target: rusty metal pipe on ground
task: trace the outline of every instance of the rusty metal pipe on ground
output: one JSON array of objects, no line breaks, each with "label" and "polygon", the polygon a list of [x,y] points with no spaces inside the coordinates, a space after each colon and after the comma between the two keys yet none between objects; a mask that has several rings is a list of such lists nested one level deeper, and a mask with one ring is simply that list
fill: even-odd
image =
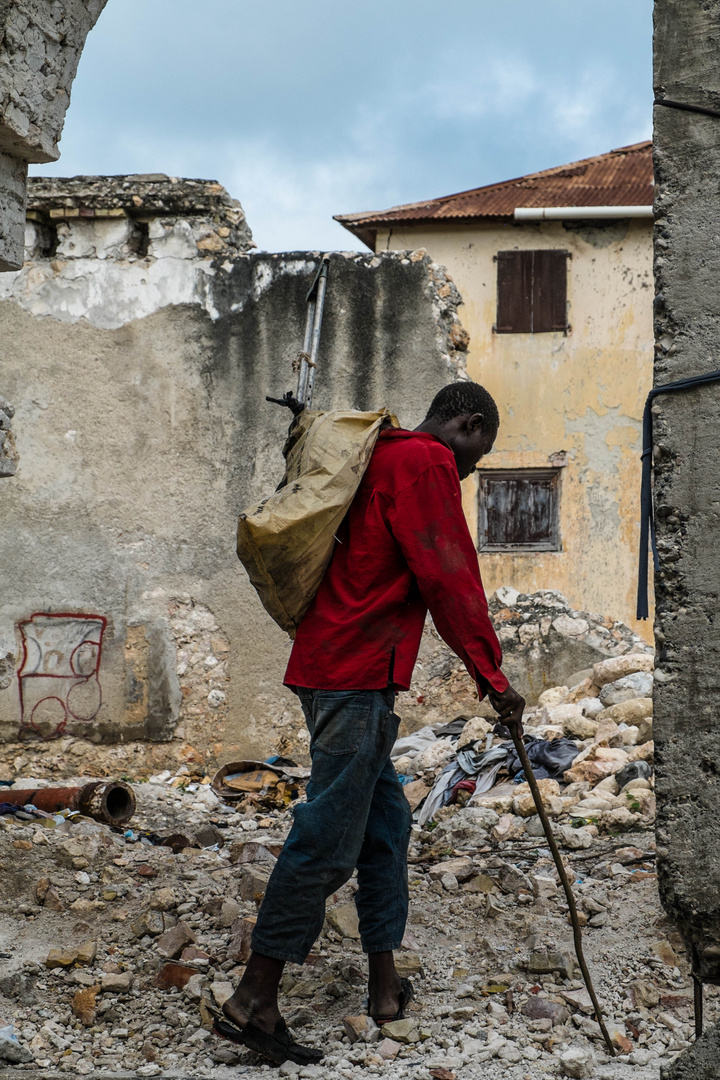
[{"label": "rusty metal pipe on ground", "polygon": [[67,809],[75,810],[102,823],[119,826],[127,823],[132,817],[136,808],[135,797],[131,787],[122,780],[92,782],[79,787],[54,787],[34,789],[9,789],[0,796],[0,800],[22,806],[30,804],[47,813],[52,813]]}]

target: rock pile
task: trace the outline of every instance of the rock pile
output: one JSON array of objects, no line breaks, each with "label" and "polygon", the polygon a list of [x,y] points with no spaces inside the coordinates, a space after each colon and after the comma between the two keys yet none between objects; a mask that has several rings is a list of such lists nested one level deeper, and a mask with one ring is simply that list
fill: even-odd
[{"label": "rock pile", "polygon": [[[537,706],[526,711],[524,718],[526,734],[545,741],[570,740],[578,752],[559,780],[548,778],[539,780],[545,808],[556,824],[558,838],[569,850],[589,846],[595,836],[654,826],[656,812],[653,775],[654,753],[652,714],[653,653],[631,652],[599,662],[575,686],[550,687],[540,695]],[[492,736],[490,723],[482,717],[473,717],[454,735],[428,727],[398,742],[394,756],[396,768],[406,781],[409,800],[415,809],[420,807],[446,765],[455,758],[458,748],[475,748],[477,754],[509,743],[501,736]],[[514,783],[502,770],[490,791],[472,794],[468,805],[497,813],[492,832],[495,840],[519,839],[525,835],[541,836],[541,827],[527,783]],[[456,794],[461,802],[468,802],[465,791]]]},{"label": "rock pile", "polygon": [[[532,705],[546,689],[560,685],[572,686],[596,664],[606,659],[631,653],[652,654],[652,649],[625,624],[596,613],[573,609],[568,600],[559,592],[546,590],[523,595],[508,586],[497,590],[489,599],[489,611],[503,649],[503,668],[511,681]],[[448,648],[429,622],[425,632],[410,692],[400,695],[398,710],[409,732],[461,712],[472,717],[477,711],[477,696],[474,685],[461,662]],[[492,709],[484,702],[481,715],[492,716]]]}]

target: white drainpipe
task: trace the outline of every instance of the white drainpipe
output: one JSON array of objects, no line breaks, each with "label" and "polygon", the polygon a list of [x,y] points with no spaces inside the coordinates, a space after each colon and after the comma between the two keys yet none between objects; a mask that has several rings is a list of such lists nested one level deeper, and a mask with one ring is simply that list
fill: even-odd
[{"label": "white drainpipe", "polygon": [[577,206],[536,208],[532,207],[519,207],[514,210],[514,218],[519,221],[562,220],[581,219],[579,220],[640,218],[651,219],[655,216],[652,205],[614,205],[612,206]]}]

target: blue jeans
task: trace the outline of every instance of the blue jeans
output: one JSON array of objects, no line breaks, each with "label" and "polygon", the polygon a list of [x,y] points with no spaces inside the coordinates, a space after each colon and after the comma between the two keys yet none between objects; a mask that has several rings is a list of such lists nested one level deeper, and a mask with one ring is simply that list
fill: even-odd
[{"label": "blue jeans", "polygon": [[356,902],[362,948],[367,954],[397,949],[403,939],[408,909],[407,854],[412,813],[389,756],[396,737],[399,718],[393,714],[394,690],[325,691],[297,688],[311,738],[312,771],[307,786],[307,801],[295,806],[294,823],[271,876],[252,937],[253,951],[280,960],[303,963],[323,927],[326,899],[358,870]]}]

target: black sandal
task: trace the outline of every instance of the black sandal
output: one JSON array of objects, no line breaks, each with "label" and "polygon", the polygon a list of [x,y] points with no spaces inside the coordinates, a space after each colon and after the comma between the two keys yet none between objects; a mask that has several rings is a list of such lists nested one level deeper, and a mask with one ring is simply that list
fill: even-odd
[{"label": "black sandal", "polygon": [[414,999],[414,989],[411,980],[407,978],[401,978],[401,986],[399,1000],[399,1006],[395,1015],[383,1017],[379,1017],[369,1014],[376,1024],[381,1027],[385,1024],[393,1022],[404,1018],[404,1013],[406,1006]]},{"label": "black sandal", "polygon": [[288,1059],[300,1065],[316,1064],[320,1062],[325,1055],[321,1052],[297,1043],[293,1038],[284,1020],[278,1021],[273,1034],[266,1033],[252,1023],[247,1024],[242,1029],[223,1016],[213,1011],[213,1028],[216,1034],[231,1041],[244,1046],[275,1064],[281,1065]]}]

